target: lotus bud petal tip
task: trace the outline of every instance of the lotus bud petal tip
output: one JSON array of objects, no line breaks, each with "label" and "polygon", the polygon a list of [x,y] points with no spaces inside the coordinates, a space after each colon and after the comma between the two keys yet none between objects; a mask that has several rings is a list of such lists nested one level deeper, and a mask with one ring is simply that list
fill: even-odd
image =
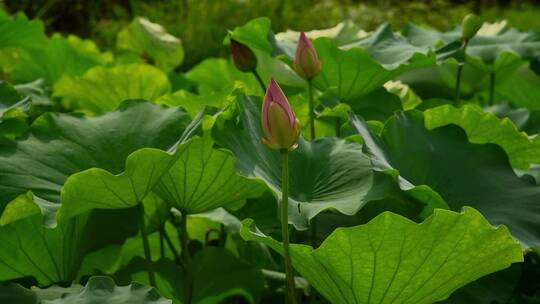
[{"label": "lotus bud petal tip", "polygon": [[264,135],[262,142],[270,148],[278,150],[295,148],[300,132],[299,122],[294,113],[285,95],[275,80],[271,79],[268,85],[264,99],[262,109],[262,127]]},{"label": "lotus bud petal tip", "polygon": [[231,38],[230,41],[230,50],[232,57],[234,65],[241,71],[246,72],[250,72],[254,70],[257,66],[257,59],[254,53],[250,48],[243,44]]},{"label": "lotus bud petal tip", "polygon": [[473,38],[481,27],[483,23],[483,19],[480,17],[474,14],[469,14],[464,17],[464,18],[462,22],[462,39],[466,41],[467,41]]},{"label": "lotus bud petal tip", "polygon": [[318,57],[317,53],[310,39],[306,36],[304,32],[301,32],[299,40],[297,46],[295,57],[293,63],[294,68],[299,75],[308,79],[314,78],[321,70],[321,62]]}]

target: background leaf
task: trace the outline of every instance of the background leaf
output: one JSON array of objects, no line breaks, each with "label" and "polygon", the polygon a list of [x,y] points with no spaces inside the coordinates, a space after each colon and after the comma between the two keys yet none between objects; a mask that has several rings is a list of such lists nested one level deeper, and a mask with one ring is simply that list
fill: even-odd
[{"label": "background leaf", "polygon": [[168,33],[161,25],[154,23],[143,17],[137,17],[127,26],[118,33],[117,40],[117,45],[118,49],[133,52],[140,56],[148,56],[150,60],[154,61],[157,66],[167,72],[170,71],[182,63],[184,56],[184,51],[180,39]]},{"label": "background leaf", "polygon": [[118,107],[124,100],[131,99],[140,99],[153,100],[169,92],[170,90],[170,84],[166,75],[160,70],[150,65],[138,64],[129,64],[110,67],[96,67],[89,70],[83,75],[79,77],[64,76],[54,87],[54,96],[63,98],[64,102],[72,107],[98,113],[110,111]]},{"label": "background leaf", "polygon": [[536,203],[540,197],[540,189],[529,179],[518,178],[512,170],[507,156],[501,148],[495,145],[479,145],[469,143],[466,134],[461,128],[454,126],[441,127],[430,131],[424,125],[424,116],[420,111],[399,112],[387,121],[380,137],[373,134],[361,120],[353,117],[352,122],[365,141],[367,150],[371,156],[375,169],[399,174],[398,178],[401,189],[413,189],[424,184],[438,192],[452,210],[459,210],[465,205],[471,206],[480,210],[490,222],[495,225],[504,224],[508,226],[513,236],[520,240],[524,247],[539,245],[540,217],[540,206]]}]

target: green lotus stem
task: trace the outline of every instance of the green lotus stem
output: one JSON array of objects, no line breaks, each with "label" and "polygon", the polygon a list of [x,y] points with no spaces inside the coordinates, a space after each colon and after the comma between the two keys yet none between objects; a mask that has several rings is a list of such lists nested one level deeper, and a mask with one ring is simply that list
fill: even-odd
[{"label": "green lotus stem", "polygon": [[[455,97],[455,101],[458,102],[459,102],[460,96],[460,90],[461,78],[463,69],[465,62],[465,58],[462,63],[461,61],[458,65],[458,68],[456,78]],[[466,57],[466,51],[468,44],[468,40],[465,40],[464,42],[463,49],[464,57]]]},{"label": "green lotus stem", "polygon": [[317,232],[317,220],[315,216],[311,221],[310,226],[310,239],[311,245],[312,247],[316,247],[318,243]]},{"label": "green lotus stem", "polygon": [[338,117],[336,117],[336,135],[337,137],[341,137],[341,119]]},{"label": "green lotus stem", "polygon": [[490,83],[489,100],[489,104],[492,105],[494,101],[495,82],[495,73],[493,70],[490,74]]},{"label": "green lotus stem", "polygon": [[313,93],[312,80],[308,78],[308,86],[309,106],[310,126],[310,137],[311,141],[315,140],[316,135],[315,132],[315,117],[314,106]]},{"label": "green lotus stem", "polygon": [[[315,115],[314,108],[313,89],[312,80],[308,78],[308,89],[309,103],[310,125],[310,137],[311,141],[315,140],[316,136],[315,129]],[[310,237],[312,246],[316,246],[317,232],[317,222],[316,218],[312,218],[311,224]]]},{"label": "green lotus stem", "polygon": [[191,258],[189,250],[189,238],[187,228],[187,213],[182,212],[180,237],[180,241],[182,249],[181,253],[185,272],[186,278],[185,283],[186,281],[186,295],[187,299],[186,303],[191,304],[192,300],[192,291],[193,287],[192,276],[191,262]]},{"label": "green lotus stem", "polygon": [[257,80],[263,92],[263,94],[265,93],[266,89],[266,88],[262,79],[258,73],[254,68],[252,71],[253,74]]},{"label": "green lotus stem", "polygon": [[150,285],[156,287],[155,275],[153,268],[150,248],[148,238],[148,236],[145,224],[145,218],[144,207],[142,202],[138,204],[139,214],[139,227],[142,239],[145,257],[147,264],[148,276]]},{"label": "green lotus stem", "polygon": [[160,250],[160,254],[161,258],[165,258],[164,240],[163,232],[163,228],[160,228],[159,233],[159,238]]},{"label": "green lotus stem", "polygon": [[174,259],[176,263],[180,263],[181,259],[172,242],[171,239],[165,229],[163,229],[163,235],[164,239],[172,253],[174,257]]},{"label": "green lotus stem", "polygon": [[289,172],[288,161],[288,157],[289,153],[288,149],[281,149],[282,163],[282,188],[281,211],[281,221],[283,250],[286,278],[286,287],[288,302],[290,304],[296,304],[295,287],[294,276],[289,249],[288,213]]}]

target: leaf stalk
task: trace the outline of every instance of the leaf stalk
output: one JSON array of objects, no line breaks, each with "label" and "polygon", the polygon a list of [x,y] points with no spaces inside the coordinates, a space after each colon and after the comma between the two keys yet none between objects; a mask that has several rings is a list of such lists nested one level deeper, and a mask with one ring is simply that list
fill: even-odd
[{"label": "leaf stalk", "polygon": [[181,254],[183,262],[186,279],[185,278],[186,286],[186,292],[187,304],[191,304],[192,302],[193,284],[191,262],[191,257],[189,249],[189,238],[187,228],[187,214],[184,212],[182,212],[180,232],[180,241],[182,249]]},{"label": "leaf stalk", "polygon": [[465,40],[463,45],[463,49],[464,57],[463,61],[459,62],[457,72],[456,78],[455,95],[455,99],[456,103],[458,103],[460,99],[460,92],[461,78],[466,58],[466,51],[468,44],[469,40]]},{"label": "leaf stalk", "polygon": [[143,244],[145,259],[147,263],[147,268],[149,281],[150,285],[156,287],[156,283],[155,276],[153,268],[151,253],[148,238],[148,234],[146,229],[145,220],[145,216],[144,207],[141,201],[138,205],[139,213],[138,211],[139,217],[139,227]]},{"label": "leaf stalk", "polygon": [[296,304],[294,274],[292,266],[289,248],[288,214],[289,177],[289,168],[288,161],[289,151],[286,149],[282,149],[281,151],[282,165],[282,186],[281,209],[281,226],[282,234],[283,252],[285,268],[286,278],[287,303],[292,304]]},{"label": "leaf stalk", "polygon": [[257,80],[262,90],[263,94],[264,94],[266,90],[266,86],[265,86],[263,81],[262,79],[256,70],[255,68],[252,72],[253,74]]}]

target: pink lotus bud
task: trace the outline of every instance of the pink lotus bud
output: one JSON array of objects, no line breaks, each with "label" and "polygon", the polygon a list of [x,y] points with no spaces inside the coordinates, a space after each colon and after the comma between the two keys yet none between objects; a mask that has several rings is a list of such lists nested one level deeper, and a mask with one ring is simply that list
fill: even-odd
[{"label": "pink lotus bud", "polygon": [[262,108],[262,126],[264,133],[263,143],[272,149],[288,149],[296,147],[300,132],[299,122],[294,113],[285,95],[275,80],[271,79],[267,88]]},{"label": "pink lotus bud", "polygon": [[310,79],[314,78],[321,70],[321,62],[318,57],[317,53],[311,42],[307,37],[304,32],[301,32],[299,40],[297,46],[295,57],[293,61],[293,65],[296,71],[300,76]]},{"label": "pink lotus bud", "polygon": [[233,61],[236,67],[241,71],[246,72],[250,72],[254,70],[257,66],[257,59],[254,53],[250,48],[243,44],[231,38],[230,41],[230,49],[232,56]]}]

